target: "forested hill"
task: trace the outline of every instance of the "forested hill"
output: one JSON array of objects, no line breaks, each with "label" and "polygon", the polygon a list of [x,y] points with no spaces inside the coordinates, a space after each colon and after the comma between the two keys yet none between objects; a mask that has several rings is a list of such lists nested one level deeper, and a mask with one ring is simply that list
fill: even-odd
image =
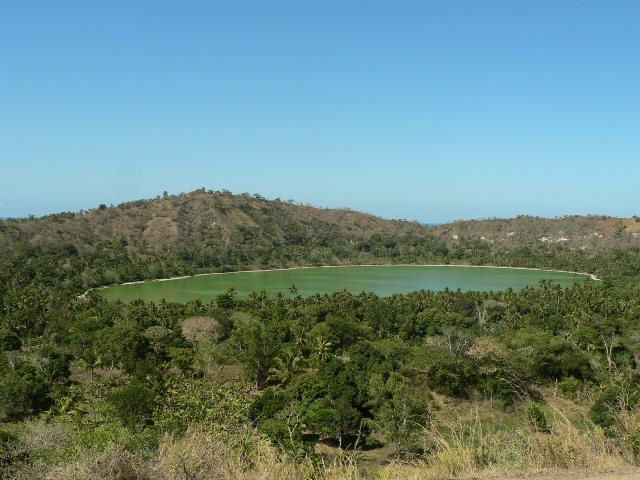
[{"label": "forested hill", "polygon": [[[600,273],[627,268],[629,252],[636,252],[640,242],[640,223],[634,219],[618,219],[606,217],[566,217],[558,219],[523,217],[507,220],[465,221],[431,227],[414,222],[385,219],[345,209],[323,209],[281,200],[267,200],[257,195],[200,190],[184,194],[168,195],[73,213],[61,213],[38,218],[0,221],[0,288],[12,282],[52,285],[78,291],[92,286],[202,272],[304,265],[374,263],[455,263],[492,264],[570,269]],[[613,256],[613,261],[604,262],[603,256]]]},{"label": "forested hill", "polygon": [[210,245],[235,245],[258,239],[279,244],[316,244],[326,246],[338,240],[359,241],[364,239],[410,235],[435,237],[453,247],[460,240],[479,240],[495,246],[514,248],[556,243],[581,249],[640,246],[640,217],[620,218],[597,216],[570,216],[552,219],[522,215],[512,219],[467,220],[432,226],[401,220],[390,220],[347,209],[324,209],[296,203],[292,201],[267,200],[258,195],[234,195],[225,191],[217,192],[201,189],[186,194],[166,195],[154,199],[133,201],[110,207],[103,205],[95,209],[75,213],[65,212],[37,218],[0,221],[0,245],[7,247],[20,242],[36,245],[71,243],[79,250],[90,249],[100,242],[124,239],[131,245],[147,252],[162,253],[168,250],[197,249]]},{"label": "forested hill", "polygon": [[198,250],[212,246],[229,246],[254,243],[277,245],[294,245],[315,244],[321,246],[331,245],[337,241],[352,240],[356,241],[378,235],[392,237],[409,234],[424,234],[425,228],[414,222],[387,220],[370,215],[345,209],[323,209],[281,200],[267,200],[258,195],[226,193],[201,190],[179,195],[166,195],[154,199],[133,201],[110,207],[103,205],[95,209],[74,213],[59,213],[36,219],[24,219],[0,223],[0,241],[3,246],[23,240],[33,245],[56,243],[70,243],[80,250],[90,249],[100,242],[123,239],[139,252],[162,254],[168,251]]}]

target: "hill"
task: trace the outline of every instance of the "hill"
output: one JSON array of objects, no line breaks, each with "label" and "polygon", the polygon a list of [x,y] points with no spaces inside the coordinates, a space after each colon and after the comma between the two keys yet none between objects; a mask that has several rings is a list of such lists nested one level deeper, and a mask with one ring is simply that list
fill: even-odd
[{"label": "hill", "polygon": [[149,253],[161,254],[169,249],[199,248],[208,245],[229,245],[246,243],[256,239],[270,242],[291,244],[316,243],[322,245],[337,240],[359,240],[377,235],[393,236],[422,232],[424,228],[415,223],[385,219],[346,209],[325,209],[277,200],[267,200],[259,196],[201,190],[184,194],[164,196],[149,200],[132,201],[113,207],[102,205],[98,208],[76,213],[59,213],[35,219],[10,220],[0,224],[0,244],[7,245],[17,241],[25,241],[33,245],[57,243],[70,243],[80,250],[87,249],[99,242],[123,239]]},{"label": "hill", "polygon": [[66,212],[31,219],[4,219],[0,224],[0,245],[7,246],[22,241],[34,245],[57,243],[70,243],[80,250],[89,249],[98,242],[122,239],[150,253],[160,254],[167,251],[216,244],[227,246],[244,243],[256,238],[282,244],[318,243],[323,246],[337,240],[360,241],[378,236],[395,237],[406,235],[434,236],[453,248],[462,239],[484,241],[493,246],[509,249],[555,243],[584,250],[596,248],[640,246],[640,217],[620,218],[601,216],[569,216],[551,219],[524,215],[509,219],[465,220],[431,226],[403,220],[390,220],[353,210],[320,208],[288,201],[268,200],[258,195],[241,194],[235,195],[225,191],[207,191],[201,189],[188,193],[128,202],[109,207],[105,205],[78,213]]},{"label": "hill", "polygon": [[135,201],[73,213],[66,212],[37,218],[0,221],[0,262],[5,283],[17,280],[10,272],[20,271],[25,284],[33,281],[80,290],[99,285],[212,271],[316,265],[380,263],[465,263],[557,268],[605,274],[612,266],[602,267],[602,257],[614,251],[636,249],[640,244],[640,222],[635,219],[588,216],[551,219],[523,216],[515,218],[457,222],[435,226],[429,226],[403,220],[389,220],[351,210],[318,208],[287,201],[265,199],[261,196],[201,190],[188,193]]},{"label": "hill", "polygon": [[493,246],[508,249],[557,244],[576,249],[585,250],[636,247],[640,246],[640,218],[618,218],[602,216],[569,216],[550,219],[523,215],[516,218],[460,221],[437,226],[432,231],[449,244],[453,244],[462,238],[470,238],[487,242]]}]

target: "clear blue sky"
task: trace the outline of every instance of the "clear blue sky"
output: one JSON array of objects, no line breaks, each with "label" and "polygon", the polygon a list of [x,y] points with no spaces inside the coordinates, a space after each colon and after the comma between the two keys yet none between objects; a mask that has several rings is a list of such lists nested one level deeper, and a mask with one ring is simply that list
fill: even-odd
[{"label": "clear blue sky", "polygon": [[640,213],[640,1],[511,0],[327,1],[62,1],[0,0],[0,217],[66,211],[199,188],[222,189],[293,199],[321,206],[350,207],[390,217],[435,221],[527,213],[547,216],[593,213],[623,216]]}]

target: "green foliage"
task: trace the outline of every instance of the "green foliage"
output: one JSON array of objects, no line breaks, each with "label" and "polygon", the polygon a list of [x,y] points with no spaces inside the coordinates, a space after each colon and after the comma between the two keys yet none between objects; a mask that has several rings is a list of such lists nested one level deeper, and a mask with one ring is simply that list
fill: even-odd
[{"label": "green foliage", "polygon": [[13,368],[4,366],[4,371],[0,377],[0,407],[9,418],[18,419],[41,411],[49,407],[51,403],[49,386],[38,372],[34,366],[27,363],[19,363]]},{"label": "green foliage", "polygon": [[180,347],[169,347],[168,354],[171,359],[172,363],[179,368],[184,372],[191,370],[193,365],[194,359],[194,353],[192,349]]},{"label": "green foliage", "polygon": [[431,410],[429,404],[429,398],[424,390],[413,388],[410,380],[394,372],[385,382],[381,374],[373,374],[370,380],[370,404],[373,408],[373,420],[369,421],[373,427],[374,433],[387,444],[393,445],[396,455],[405,452],[415,452],[420,446],[420,439],[429,426],[431,418]]},{"label": "green foliage", "polygon": [[216,304],[223,310],[231,310],[235,307],[236,299],[237,294],[233,288],[231,288],[226,292],[217,296],[216,300]]},{"label": "green foliage", "polygon": [[562,380],[558,385],[564,397],[571,399],[575,399],[580,388],[583,383],[573,377],[569,377]]},{"label": "green foliage", "polygon": [[246,421],[249,409],[250,399],[245,395],[246,385],[242,383],[231,382],[223,384],[213,379],[207,377],[200,379],[175,379],[169,382],[162,403],[154,413],[154,423],[160,430],[175,433],[183,433],[190,425],[196,425],[200,428],[225,431],[236,428]]},{"label": "green foliage", "polygon": [[44,331],[51,314],[53,301],[50,293],[44,286],[37,284],[31,284],[24,288],[18,288],[15,286],[7,291],[4,296],[2,308],[4,315],[4,328],[13,332],[22,340],[27,340],[42,335]]},{"label": "green foliage", "polygon": [[628,412],[632,410],[640,404],[640,372],[634,369],[627,369],[609,373],[605,383],[590,410],[590,417],[593,422],[601,426],[611,433],[618,420],[618,415],[622,412]]},{"label": "green foliage", "polygon": [[429,386],[436,391],[448,395],[462,397],[468,396],[472,388],[477,383],[477,372],[473,365],[465,356],[457,354],[446,347],[434,348],[426,348],[422,354],[426,369],[426,380]]},{"label": "green foliage", "polygon": [[238,358],[243,365],[247,374],[258,386],[263,385],[267,380],[269,369],[277,352],[277,345],[272,330],[262,322],[251,318],[240,323],[234,332],[231,341],[235,348],[236,354]]},{"label": "green foliage", "polygon": [[542,406],[538,403],[534,402],[530,402],[526,409],[527,417],[529,421],[530,425],[535,431],[543,433],[549,433],[551,430],[546,416]]},{"label": "green foliage", "polygon": [[151,422],[153,413],[157,405],[158,401],[157,394],[150,388],[139,380],[134,380],[126,386],[117,388],[109,396],[108,401],[111,406],[116,417],[121,421],[124,426],[131,428],[139,428]]},{"label": "green foliage", "polygon": [[0,335],[0,351],[13,351],[18,350],[22,347],[22,343],[17,335],[9,333],[5,333]]},{"label": "green foliage", "polygon": [[610,428],[614,426],[616,421],[616,412],[619,407],[620,389],[614,386],[609,386],[600,393],[590,410],[589,415],[592,421],[596,424],[604,428]]}]

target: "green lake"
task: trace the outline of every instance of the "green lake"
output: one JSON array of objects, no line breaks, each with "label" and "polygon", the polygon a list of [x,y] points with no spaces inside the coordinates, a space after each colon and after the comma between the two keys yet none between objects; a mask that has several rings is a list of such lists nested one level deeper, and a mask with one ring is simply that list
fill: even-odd
[{"label": "green lake", "polygon": [[208,301],[232,287],[242,296],[263,290],[272,295],[281,292],[289,297],[291,285],[295,285],[301,295],[308,296],[346,290],[356,293],[371,292],[384,296],[420,290],[442,290],[446,288],[465,291],[498,291],[510,288],[518,290],[527,286],[537,286],[541,280],[551,280],[563,286],[568,286],[589,277],[581,274],[527,269],[485,268],[458,266],[350,266],[335,268],[325,267],[202,275],[163,281],[150,281],[101,289],[100,293],[105,299],[119,299],[126,302],[137,299],[156,301],[184,302],[197,299]]}]

